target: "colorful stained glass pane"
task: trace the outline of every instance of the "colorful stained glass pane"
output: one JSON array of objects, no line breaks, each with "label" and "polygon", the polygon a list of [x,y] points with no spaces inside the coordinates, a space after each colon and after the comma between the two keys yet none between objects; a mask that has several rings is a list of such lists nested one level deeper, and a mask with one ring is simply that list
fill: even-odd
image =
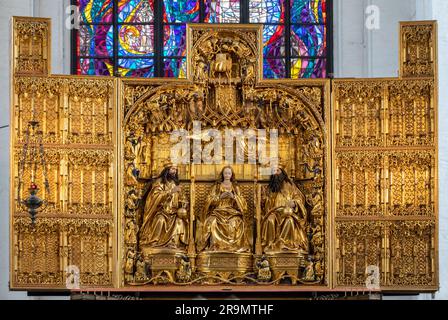
[{"label": "colorful stained glass pane", "polygon": [[304,78],[326,78],[326,58],[318,59],[296,58],[292,58],[291,61],[291,76],[293,79]]},{"label": "colorful stained glass pane", "polygon": [[263,63],[263,72],[264,78],[269,78],[273,79],[280,78],[285,78],[286,71],[285,66],[285,59],[272,59],[264,58]]},{"label": "colorful stained glass pane", "polygon": [[118,56],[131,56],[152,55],[154,52],[154,27],[151,23],[151,25],[123,25],[119,26],[118,31]]},{"label": "colorful stained glass pane", "polygon": [[291,23],[315,23],[322,24],[326,23],[326,0],[290,0],[291,14]]},{"label": "colorful stained glass pane", "polygon": [[249,0],[249,21],[252,23],[284,23],[284,17],[285,13],[284,8],[284,4],[285,0]]},{"label": "colorful stained glass pane", "polygon": [[85,75],[94,75],[109,76],[113,75],[113,64],[111,59],[98,59],[84,58],[80,58],[78,64],[78,74]]},{"label": "colorful stained glass pane", "polygon": [[147,59],[140,58],[138,59],[118,59],[118,72],[120,76],[133,77],[154,77],[154,59]]},{"label": "colorful stained glass pane", "polygon": [[81,25],[79,31],[79,38],[78,55],[83,56],[99,56],[97,57],[112,56],[113,54],[113,26],[109,25]]},{"label": "colorful stained glass pane", "polygon": [[263,32],[263,44],[264,42],[263,55],[266,57],[285,57],[285,27],[282,25],[265,25]]},{"label": "colorful stained glass pane", "polygon": [[79,33],[79,41],[77,49],[78,49],[78,53],[77,51],[78,56],[94,56],[95,54],[95,43],[93,40],[94,36],[90,26],[80,26]]},{"label": "colorful stained glass pane", "polygon": [[163,3],[164,10],[163,11],[163,23],[174,23],[199,22],[200,0],[164,0]]},{"label": "colorful stained glass pane", "polygon": [[153,22],[154,18],[154,0],[120,0],[118,4],[118,23],[148,23]]},{"label": "colorful stained glass pane", "polygon": [[113,19],[113,0],[78,0],[77,4],[79,9],[80,17],[80,22],[89,24],[96,23],[112,23]]},{"label": "colorful stained glass pane", "polygon": [[164,72],[163,70],[164,77],[185,78],[186,78],[186,59],[184,58],[180,58],[178,59],[164,59]]},{"label": "colorful stained glass pane", "polygon": [[213,23],[240,23],[240,0],[205,0],[205,17],[204,22]]},{"label": "colorful stained glass pane", "polygon": [[291,26],[291,55],[294,56],[312,56],[310,57],[322,56],[326,54],[326,46],[325,27],[322,25],[311,25],[307,26]]},{"label": "colorful stained glass pane", "polygon": [[185,56],[186,52],[186,29],[185,25],[165,25],[164,28],[164,39],[163,56]]},{"label": "colorful stained glass pane", "polygon": [[[117,69],[120,76],[153,77],[155,73],[154,59],[151,57],[156,53],[154,41],[155,0],[76,0],[80,10],[82,23],[77,37],[78,74],[112,75],[114,48],[118,49]],[[264,77],[269,78],[305,78],[326,77],[326,14],[326,0],[248,0],[248,22],[264,24],[263,39]],[[186,22],[200,22],[200,14],[201,2],[204,6],[204,22],[215,23],[240,23],[241,7],[241,0],[160,0],[162,4],[163,52],[162,73],[167,77],[185,77],[186,62],[184,57],[186,53]],[[291,37],[290,44],[291,61],[286,62],[285,24],[290,30]],[[118,27],[116,40],[113,30],[113,4],[117,4],[117,18]],[[289,3],[290,22],[285,21],[286,11],[285,5]],[[291,68],[291,75],[286,75],[286,63]]]}]

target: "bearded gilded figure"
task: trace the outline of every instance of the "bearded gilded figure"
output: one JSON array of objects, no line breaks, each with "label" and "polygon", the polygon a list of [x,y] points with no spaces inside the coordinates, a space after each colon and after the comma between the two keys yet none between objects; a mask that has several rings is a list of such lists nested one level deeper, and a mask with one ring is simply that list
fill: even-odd
[{"label": "bearded gilded figure", "polygon": [[229,166],[225,166],[220,173],[220,178],[212,188],[207,198],[204,209],[204,213],[205,221],[199,224],[198,233],[198,251],[229,252],[241,253],[250,251],[250,246],[247,235],[248,227],[244,221],[244,216],[247,211],[247,204],[245,200],[242,196],[239,188],[236,184],[233,169]]},{"label": "bearded gilded figure", "polygon": [[153,183],[145,201],[143,217],[143,222],[140,231],[140,246],[152,248],[179,249],[184,251],[188,243],[188,226],[186,204],[186,199],[179,184],[177,167],[169,163],[163,170],[157,179]]},{"label": "bearded gilded figure", "polygon": [[307,212],[305,206],[305,196],[289,178],[283,166],[280,165],[274,168],[266,192],[263,192],[263,213],[261,233],[262,245],[264,253],[287,252],[308,252],[308,243],[306,234]]}]

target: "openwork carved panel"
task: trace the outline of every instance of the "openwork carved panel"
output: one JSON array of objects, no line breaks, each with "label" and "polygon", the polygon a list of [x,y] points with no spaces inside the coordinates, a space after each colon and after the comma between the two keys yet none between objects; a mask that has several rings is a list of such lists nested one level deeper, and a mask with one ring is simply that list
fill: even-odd
[{"label": "openwork carved panel", "polygon": [[435,128],[435,119],[434,80],[429,78],[420,80],[356,80],[335,80],[334,96],[335,110],[335,131],[337,148],[370,147],[434,146]]},{"label": "openwork carved panel", "polygon": [[[435,47],[436,25],[431,22],[401,23],[402,67],[402,79],[334,80],[333,120],[334,124],[334,174],[335,220],[336,228],[335,235],[336,247],[334,252],[337,265],[334,275],[335,285],[341,287],[366,285],[371,267],[380,269],[380,288],[386,290],[390,288],[404,290],[437,289],[436,227],[437,221],[437,110],[436,102],[437,90],[435,85],[436,55]],[[366,263],[363,259],[359,265],[356,255],[360,235],[365,235],[365,241],[373,241],[369,248],[381,247],[379,258]]]},{"label": "openwork carved panel", "polygon": [[[114,122],[114,81],[110,79],[104,80],[64,77],[54,77],[14,76],[13,131],[12,148],[13,152],[11,192],[15,206],[11,216],[15,227],[12,237],[14,245],[13,258],[16,262],[11,274],[11,287],[66,287],[66,267],[73,266],[79,268],[80,285],[84,287],[113,285],[112,269],[113,264],[114,220],[113,210],[114,176],[114,150],[113,135],[115,131]],[[40,212],[36,227],[32,227],[26,211],[18,203],[17,187],[19,182],[19,167],[27,123],[33,119],[39,121],[45,153],[45,164],[49,186],[49,192],[44,188],[39,192],[40,196],[48,201],[48,205]],[[23,175],[20,199],[26,198],[27,187],[31,184],[30,166],[26,166]],[[44,186],[42,169],[33,180],[37,185]],[[29,267],[35,271],[30,274]]]},{"label": "openwork carved panel", "polygon": [[387,146],[434,146],[435,142],[435,101],[434,80],[429,79],[424,80],[400,81],[388,83],[387,92],[387,111],[385,115],[384,126],[386,133]]},{"label": "openwork carved panel", "polygon": [[335,178],[336,182],[335,196],[336,206],[336,216],[380,216],[384,214],[383,209],[383,185],[382,155],[379,153],[338,152],[336,160],[337,169]]},{"label": "openwork carved panel", "polygon": [[400,22],[400,33],[401,37],[400,44],[400,73],[401,77],[436,77],[437,67],[437,21],[423,21],[419,22]]},{"label": "openwork carved panel", "polygon": [[379,270],[380,288],[387,289],[392,288],[400,290],[416,290],[437,287],[435,241],[434,243],[435,225],[433,221],[385,221],[357,222],[341,221],[336,224],[336,280],[338,286],[347,287],[366,286],[366,268],[370,266],[377,266]]},{"label": "openwork carved panel", "polygon": [[46,18],[13,17],[12,21],[13,27],[13,43],[14,53],[13,72],[17,75],[49,75],[50,71],[50,55],[51,23],[50,19]]},{"label": "openwork carved panel", "polygon": [[366,284],[366,268],[371,265],[378,266],[380,273],[380,285],[385,285],[385,267],[383,263],[385,256],[384,227],[381,223],[363,222],[336,222],[336,254],[335,279],[338,286],[349,287],[364,287]]},{"label": "openwork carved panel", "polygon": [[390,274],[388,278],[388,285],[395,287],[402,287],[411,286],[418,287],[437,286],[436,260],[435,243],[435,223],[432,221],[405,221],[401,222],[391,223],[390,227],[390,246],[389,250],[390,254],[389,266]]}]

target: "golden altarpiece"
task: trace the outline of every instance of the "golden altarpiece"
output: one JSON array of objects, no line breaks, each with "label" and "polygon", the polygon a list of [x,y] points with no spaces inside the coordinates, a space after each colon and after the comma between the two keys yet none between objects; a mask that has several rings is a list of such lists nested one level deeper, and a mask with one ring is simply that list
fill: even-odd
[{"label": "golden altarpiece", "polygon": [[[206,286],[276,290],[280,288],[295,291],[365,290],[371,266],[377,273],[382,291],[434,291],[438,289],[437,187],[437,55],[435,22],[400,23],[400,77],[387,79],[295,80],[262,80],[262,26],[189,24],[187,38],[187,79],[123,79],[103,77],[57,76],[50,74],[50,21],[46,19],[15,17],[13,21],[11,132],[11,189],[10,288],[19,290],[67,288],[67,275],[73,266],[79,270],[80,289],[110,290],[120,288],[151,291],[162,286],[178,289]],[[40,122],[50,193],[42,188],[38,193],[48,202],[33,224],[18,201],[26,196],[26,190],[17,187],[23,176],[23,186],[43,183],[43,176],[37,174],[31,182],[28,169],[20,170],[19,165],[27,124],[32,117]],[[243,161],[238,163],[218,163],[194,158],[209,148],[212,137],[204,131],[224,136],[239,129],[248,132],[278,133],[278,154],[280,159],[274,171],[267,171],[259,153],[247,139],[237,140],[232,148],[242,148]],[[175,131],[187,133],[187,161],[174,166],[169,160],[175,141],[171,135]],[[256,162],[245,161],[249,154],[256,155]],[[266,150],[274,143],[264,136]]]}]

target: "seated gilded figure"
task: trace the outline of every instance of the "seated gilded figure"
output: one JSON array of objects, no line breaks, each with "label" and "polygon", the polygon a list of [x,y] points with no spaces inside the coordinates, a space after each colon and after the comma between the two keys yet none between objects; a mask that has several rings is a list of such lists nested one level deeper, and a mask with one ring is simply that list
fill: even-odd
[{"label": "seated gilded figure", "polygon": [[245,200],[241,195],[240,190],[235,181],[233,169],[228,165],[222,169],[219,179],[213,187],[206,200],[204,212],[205,221],[199,222],[197,230],[198,244],[198,252],[204,251],[241,253],[244,252],[250,252],[250,246],[247,235],[248,233],[248,227],[244,221],[244,216],[247,211],[247,204]]},{"label": "seated gilded figure", "polygon": [[167,164],[161,173],[153,183],[145,201],[143,217],[143,222],[140,231],[140,245],[149,248],[158,248],[175,249],[184,251],[188,243],[188,226],[186,205],[187,201],[179,184],[177,167],[171,164]]},{"label": "seated gilded figure", "polygon": [[307,215],[307,211],[305,207],[305,196],[289,178],[283,166],[280,165],[274,168],[266,191],[262,193],[263,216],[262,221],[261,236],[263,252],[267,253],[284,252],[297,252],[308,253],[308,243],[306,233]]}]

